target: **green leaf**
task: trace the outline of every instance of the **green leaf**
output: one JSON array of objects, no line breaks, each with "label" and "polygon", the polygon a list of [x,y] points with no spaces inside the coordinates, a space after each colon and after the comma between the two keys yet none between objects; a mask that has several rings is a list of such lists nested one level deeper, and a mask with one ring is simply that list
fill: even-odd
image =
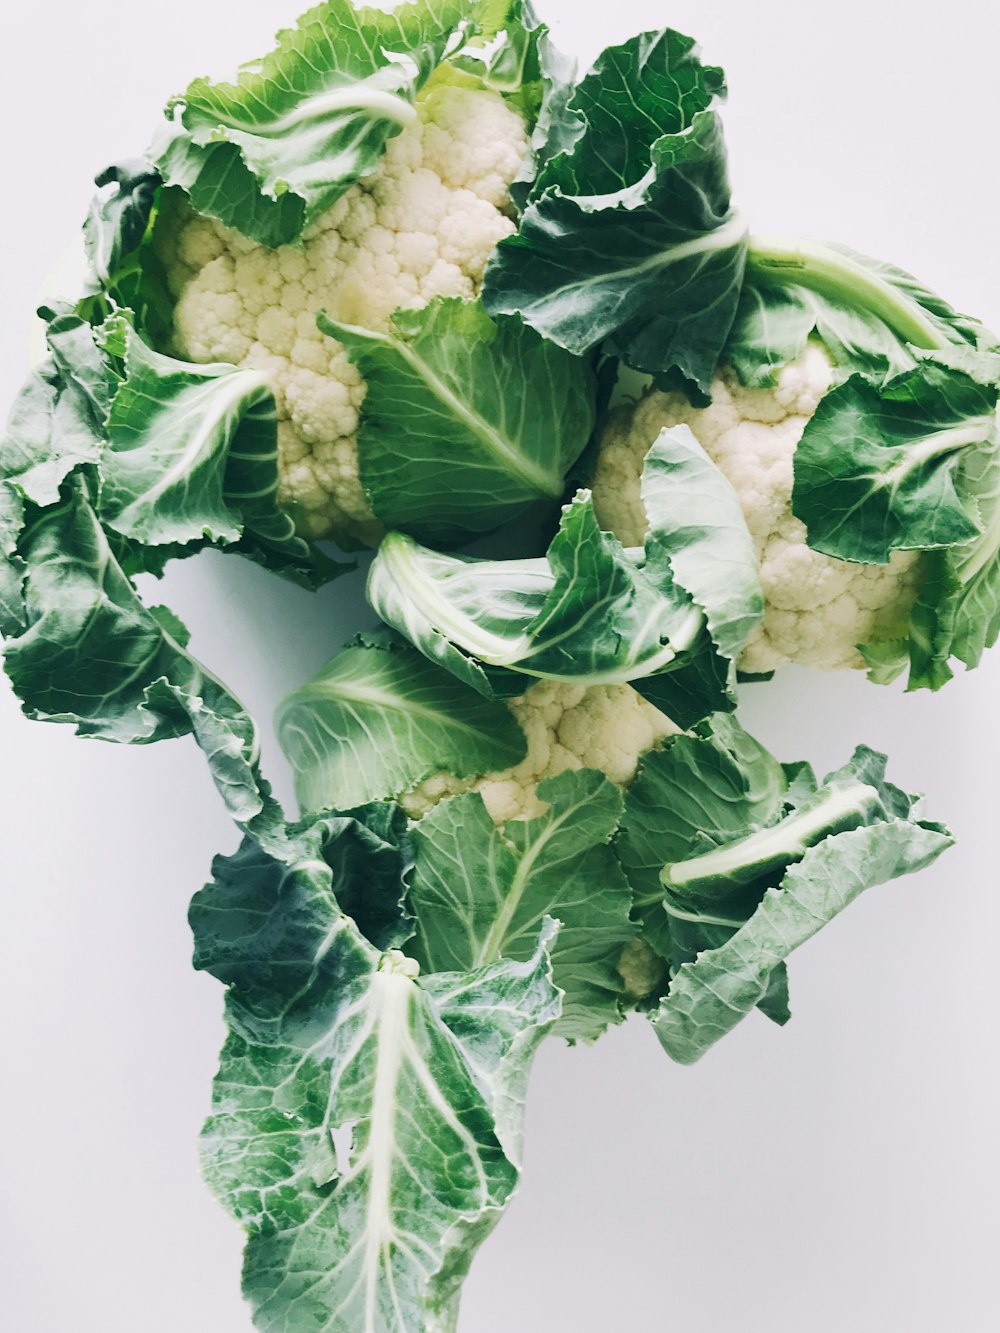
[{"label": "green leaf", "polygon": [[880,383],[913,368],[918,360],[914,350],[975,347],[992,339],[978,322],[962,316],[905,271],[842,246],[825,243],[751,236],[743,292],[724,356],[744,384],[757,387],[772,386],[781,367],[802,355],[811,336],[818,336],[844,375],[859,372]]},{"label": "green leaf", "polygon": [[398,310],[390,334],[380,335],[319,316],[319,326],[342,343],[368,384],[358,439],[359,474],[377,517],[389,528],[399,528],[429,542],[456,542],[498,528],[539,498],[558,499],[563,495],[565,473],[586,444],[594,423],[595,382],[590,366],[550,344],[516,320],[490,321],[479,303],[443,297],[418,310]]},{"label": "green leaf", "polygon": [[94,278],[99,286],[105,289],[115,281],[125,262],[140,246],[146,234],[162,180],[157,170],[146,159],[137,158],[110,165],[94,179],[99,191],[92,201],[83,226],[86,252]]},{"label": "green leaf", "polygon": [[[551,679],[584,684],[633,683],[683,726],[690,725],[712,712],[730,706],[730,664],[763,613],[756,555],[735,494],[686,428],[663,432],[646,457],[642,487],[650,528],[644,549],[625,549],[598,525],[588,491],[564,508],[561,524],[544,560],[493,561],[443,555],[394,532],[385,537],[369,575],[368,596],[376,611],[426,655],[487,696],[522,694],[529,679]],[[727,650],[721,662],[711,639]]]},{"label": "green leaf", "polygon": [[46,333],[50,356],[29,375],[12,408],[0,450],[0,477],[35,505],[55,504],[63,481],[79,465],[98,461],[103,446],[105,421],[116,380],[90,326],[67,307],[39,312],[48,317]]},{"label": "green leaf", "polygon": [[629,921],[631,891],[609,844],[621,816],[623,793],[605,777],[592,770],[580,770],[548,779],[538,785],[538,797],[550,806],[545,814],[530,820],[513,820],[498,831],[478,793],[461,794],[436,806],[414,826],[415,866],[410,901],[418,922],[412,952],[425,969],[468,971],[502,958],[529,959],[540,924],[547,915],[563,923],[552,949],[553,979],[564,992],[563,1012],[555,1030],[570,1039],[592,1040],[620,1017],[622,979],[615,966],[622,948],[637,932]]},{"label": "green leaf", "polygon": [[850,765],[826,777],[822,785],[772,823],[666,864],[661,871],[668,915],[690,910],[748,890],[754,892],[763,880],[771,881],[790,864],[801,859],[809,848],[833,835],[884,819],[887,812],[880,789],[868,781],[867,762],[872,753],[859,749]]},{"label": "green leaf", "polygon": [[198,965],[228,985],[226,1016],[229,1029],[203,1140],[203,1166],[210,1188],[248,1233],[243,1287],[261,1333],[309,1327],[336,1333],[423,1333],[427,1328],[454,1331],[459,1287],[476,1248],[498,1219],[518,1181],[525,1086],[534,1051],[559,1011],[547,953],[552,923],[546,924],[528,962],[502,962],[469,974],[414,978],[416,967],[396,951],[379,955],[337,909],[329,868],[315,855],[315,840],[291,844],[279,858],[249,839],[234,857],[216,860],[214,882],[195,897],[191,914]]},{"label": "green leaf", "polygon": [[29,717],[76,724],[80,735],[124,743],[146,743],[192,733],[205,751],[213,777],[233,816],[241,822],[272,817],[268,792],[257,771],[258,739],[255,725],[234,695],[185,650],[186,632],[178,639],[176,618],[144,607],[98,520],[81,480],[67,482],[65,499],[49,509],[29,511],[16,548],[23,570],[19,608],[6,620],[6,669]]},{"label": "green leaf", "polygon": [[526,738],[503,703],[489,702],[405,644],[367,642],[360,640],[339,651],[314,679],[287,697],[277,713],[279,741],[294,770],[299,803],[304,810],[342,809],[403,794],[433,773],[445,768],[460,777],[509,768],[526,757]]},{"label": "green leaf", "polygon": [[757,910],[723,945],[706,951],[678,969],[668,993],[650,1019],[667,1054],[681,1063],[693,1063],[762,1001],[772,1010],[774,999],[774,973],[794,951],[853,901],[864,889],[925,867],[953,842],[949,835],[937,825],[897,817],[829,837],[807,851],[798,865],[792,867],[777,886],[767,889]]},{"label": "green leaf", "polygon": [[948,660],[955,656],[968,668],[976,667],[984,650],[992,646],[1000,635],[1000,450],[972,450],[962,466],[962,489],[979,516],[981,533],[967,545],[934,552],[925,558],[925,574],[911,615],[909,648],[910,662],[909,688],[940,688],[953,674]]},{"label": "green leaf", "polygon": [[265,456],[277,478],[276,409],[268,377],[259,372],[226,364],[192,365],[156,353],[123,320],[120,334],[126,342],[125,377],[114,398],[108,423],[109,448],[102,467],[101,514],[111,527],[134,540],[151,545],[192,542],[205,537],[227,545],[241,536],[240,516],[226,500],[224,486],[231,448],[254,463]]},{"label": "green leaf", "polygon": [[651,1019],[671,1056],[690,1063],[757,1005],[776,1022],[788,1021],[786,957],[865,888],[927,865],[953,841],[942,826],[916,817],[918,799],[885,780],[885,756],[859,746],[849,763],[818,783],[807,764],[780,765],[731,718],[718,718],[698,736],[679,736],[648,756],[627,795],[617,853],[632,886],[645,941],[673,965],[672,984]]},{"label": "green leaf", "polygon": [[18,543],[24,521],[24,505],[18,492],[13,486],[5,481],[0,481],[0,632],[7,635],[16,634],[24,628],[24,610],[23,589],[24,563],[18,552]]},{"label": "green leaf", "polygon": [[413,919],[404,902],[414,861],[406,814],[394,802],[370,803],[341,815],[332,815],[314,822],[322,841],[322,857],[333,872],[333,889],[340,909],[353,919],[366,939],[380,950],[402,947],[413,935]]},{"label": "green leaf", "polygon": [[168,184],[183,187],[197,212],[216,218],[262,244],[275,246],[296,241],[312,221],[379,164],[387,141],[416,119],[415,97],[460,31],[468,8],[457,0],[415,0],[392,11],[355,7],[350,0],[324,0],[300,18],[296,27],[279,33],[277,48],[261,61],[244,67],[235,83],[214,83],[199,78],[167,107],[168,120],[150,150],[150,156]]},{"label": "green leaf", "polygon": [[923,550],[967,544],[980,533],[978,515],[965,497],[962,482],[967,457],[974,452],[993,452],[997,449],[996,385],[982,385],[969,376],[929,361],[877,388],[857,374],[826,395],[807,424],[794,457],[793,513],[807,525],[809,546],[830,556],[867,563],[887,563],[893,550]]},{"label": "green leaf", "polygon": [[154,346],[167,345],[173,333],[174,297],[170,290],[164,265],[151,238],[162,211],[166,195],[159,172],[145,159],[129,159],[106,168],[94,179],[98,189],[83,225],[85,246],[91,270],[76,312],[96,327],[118,312],[130,310],[130,320],[142,336]]},{"label": "green leaf", "polygon": [[735,314],[744,269],[746,226],[732,211],[721,123],[710,105],[725,92],[722,71],[700,64],[692,40],[669,29],[643,34],[605,52],[575,90],[556,126],[557,148],[540,169],[516,235],[501,242],[487,270],[483,300],[492,315],[517,313],[547,338],[581,355],[608,339],[627,364],[650,373],[677,372],[706,391]]},{"label": "green leaf", "polygon": [[727,842],[778,820],[788,797],[788,772],[733,718],[717,714],[695,734],[669,738],[661,749],[648,753],[627,793],[616,851],[633,890],[636,916],[642,922],[644,939],[666,960],[679,961],[684,956],[663,906],[664,892],[660,877],[664,864],[681,861],[698,849]]},{"label": "green leaf", "polygon": [[101,463],[100,515],[109,527],[142,546],[166,545],[177,548],[207,540],[236,548],[265,566],[309,586],[317,586],[352,567],[330,559],[296,534],[293,520],[277,506],[278,460],[275,401],[268,377],[260,372],[224,363],[200,365],[179,361],[152,350],[123,317],[116,317],[104,328],[107,342],[122,353],[123,377],[111,404],[107,427],[108,444]]},{"label": "green leaf", "polygon": [[704,611],[711,638],[723,656],[735,661],[763,616],[764,604],[755,550],[737,494],[686,426],[660,432],[644,468],[641,491],[649,526],[646,547],[648,564],[668,564],[676,581]]}]

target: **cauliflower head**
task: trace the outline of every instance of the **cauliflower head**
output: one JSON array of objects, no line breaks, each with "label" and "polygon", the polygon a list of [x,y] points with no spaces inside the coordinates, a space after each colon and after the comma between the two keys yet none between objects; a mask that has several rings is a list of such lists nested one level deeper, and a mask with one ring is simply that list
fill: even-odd
[{"label": "cauliflower head", "polygon": [[903,638],[922,575],[920,553],[895,552],[886,566],[855,564],[828,557],[808,547],[805,525],[792,514],[793,458],[806,424],[833,381],[833,365],[821,345],[812,342],[800,358],[782,367],[773,388],[746,388],[731,369],[723,368],[712,385],[710,407],[696,408],[679,392],[647,391],[636,404],[613,415],[600,444],[593,484],[594,506],[600,522],[626,545],[641,545],[648,527],[639,491],[643,459],[663,428],[685,424],[736,490],[758,554],[765,605],[764,620],[746,647],[739,664],[744,671],[766,673],[787,662],[828,669],[865,667],[858,645]]},{"label": "cauliflower head", "polygon": [[524,119],[498,92],[443,83],[426,87],[417,102],[418,118],[389,143],[379,169],[352,187],[307,230],[300,245],[268,249],[216,221],[196,214],[183,199],[172,200],[155,238],[175,303],[171,353],[198,363],[223,361],[264,371],[272,385],[278,407],[279,499],[306,536],[317,538],[339,534],[374,545],[382,534],[359,480],[357,434],[366,385],[341,344],[318,329],[315,318],[321,309],[337,320],[383,334],[398,307],[420,308],[436,297],[476,298],[495,245],[514,230],[508,191],[528,148]]},{"label": "cauliflower head", "polygon": [[548,807],[536,795],[536,783],[566,771],[587,768],[600,770],[612,781],[625,787],[634,777],[642,756],[670,735],[677,734],[677,726],[627,684],[580,686],[543,680],[507,704],[526,737],[528,752],[524,760],[509,770],[463,779],[444,772],[431,775],[400,800],[412,818],[419,818],[444,798],[468,791],[479,791],[494,823],[537,817]]}]

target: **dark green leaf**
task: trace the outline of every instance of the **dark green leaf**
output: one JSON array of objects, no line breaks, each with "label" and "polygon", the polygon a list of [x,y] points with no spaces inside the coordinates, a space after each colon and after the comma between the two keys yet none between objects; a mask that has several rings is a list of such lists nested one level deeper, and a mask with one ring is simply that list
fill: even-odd
[{"label": "dark green leaf", "polygon": [[176,619],[146,609],[118,562],[80,481],[70,481],[64,501],[50,509],[30,512],[17,549],[24,568],[19,617],[7,626],[6,669],[29,716],[76,724],[79,734],[122,743],[145,743],[192,733],[206,753],[213,776],[233,816],[240,821],[271,818],[268,791],[257,772],[258,740],[254,723],[234,696],[185,650],[186,635],[175,639]]},{"label": "dark green leaf", "polygon": [[[597,524],[589,493],[581,492],[567,508],[544,560],[492,561],[442,555],[393,532],[385,538],[369,575],[368,597],[381,617],[409,638],[423,653],[487,696],[522,694],[529,679],[551,679],[582,684],[632,683],[683,726],[730,705],[730,658],[735,657],[763,612],[756,557],[735,493],[686,430],[664,431],[646,456],[642,494],[651,525],[644,549],[625,549]],[[715,651],[713,637],[729,656]]]},{"label": "dark green leaf", "polygon": [[843,374],[858,372],[877,383],[915,367],[915,349],[971,348],[991,340],[979,323],[959,314],[905,271],[839,245],[751,236],[747,272],[738,312],[724,355],[743,383],[754,387],[774,384],[778,369],[802,355],[811,336],[818,336]]},{"label": "dark green leaf", "polygon": [[527,323],[560,345],[581,355],[609,338],[628,365],[656,374],[674,370],[706,390],[735,315],[747,246],[745,224],[731,212],[724,144],[718,116],[707,108],[725,91],[721,70],[700,65],[692,40],[668,29],[641,35],[605,52],[575,90],[557,124],[559,143],[538,174],[517,234],[501,242],[485,276],[484,301],[491,314],[521,314]]},{"label": "dark green leaf", "polygon": [[826,395],[806,427],[794,457],[793,513],[807,525],[809,546],[830,556],[867,563],[887,563],[893,550],[923,550],[967,544],[980,533],[978,515],[962,492],[967,456],[997,449],[996,386],[980,384],[965,374],[931,362],[926,362],[877,388],[858,374]]},{"label": "dark green leaf", "polygon": [[800,862],[789,870],[777,887],[768,888],[756,912],[719,947],[701,953],[696,960],[680,966],[668,993],[650,1019],[668,1055],[682,1063],[693,1063],[758,1004],[773,1012],[775,997],[774,972],[792,952],[808,940],[866,888],[925,867],[953,842],[941,827],[897,817],[829,837],[807,851]]}]

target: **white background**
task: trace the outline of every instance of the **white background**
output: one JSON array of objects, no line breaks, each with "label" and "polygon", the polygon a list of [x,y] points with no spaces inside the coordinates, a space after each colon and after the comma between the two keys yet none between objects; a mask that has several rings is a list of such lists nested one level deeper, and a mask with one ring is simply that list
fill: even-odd
[{"label": "white background", "polygon": [[[693,1070],[671,1066],[642,1022],[631,1022],[592,1049],[545,1048],[532,1081],[524,1190],[473,1268],[464,1303],[462,1333],[676,1327],[691,1333],[993,1333],[1000,1324],[997,996],[1000,653],[932,698],[794,670],[746,693],[746,722],[785,759],[808,757],[825,772],[862,740],[890,751],[895,781],[928,792],[930,813],[951,820],[962,842],[928,873],[873,891],[792,959],[794,1021],[782,1032],[755,1015]],[[24,721],[6,687],[0,697],[3,904],[0,979],[6,1093],[0,1103],[2,1325],[21,1333],[251,1333],[238,1290],[240,1234],[198,1182],[195,1145],[222,1034],[220,987],[190,970],[185,903],[206,877],[211,856],[237,842],[192,741],[130,750],[76,740],[68,729]],[[758,229],[839,239],[912,270],[957,305],[1000,327],[998,21],[993,3],[841,3],[816,8],[795,0],[546,2],[565,44],[589,59],[603,44],[665,21],[694,34],[729,75],[728,133],[736,194]],[[23,373],[26,320],[52,261],[74,235],[99,167],[142,150],[164,99],[200,72],[219,76],[266,49],[273,29],[293,18],[294,0],[174,0],[168,5],[57,2],[15,6],[5,21],[2,97],[4,291],[0,399],[9,402]],[[234,560],[212,556],[176,568],[160,593],[193,627],[193,646],[266,721],[280,695],[318,667],[363,616],[357,578],[313,599]],[[268,734],[267,767],[287,795],[287,776]]]}]

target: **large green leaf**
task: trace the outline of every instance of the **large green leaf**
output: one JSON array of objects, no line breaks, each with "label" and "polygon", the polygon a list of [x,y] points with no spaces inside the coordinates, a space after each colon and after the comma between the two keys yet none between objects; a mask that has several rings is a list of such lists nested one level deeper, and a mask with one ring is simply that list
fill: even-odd
[{"label": "large green leaf", "polygon": [[63,480],[79,465],[96,462],[103,448],[105,420],[117,381],[91,327],[66,306],[41,312],[49,316],[45,333],[50,355],[29,375],[13,405],[0,448],[0,477],[37,506],[56,503]]},{"label": "large green leaf", "polygon": [[397,311],[390,334],[376,334],[320,316],[320,327],[343,343],[368,384],[358,440],[359,473],[375,514],[388,527],[401,529],[427,541],[455,542],[499,527],[537,499],[562,497],[566,472],[588,441],[594,422],[595,381],[589,365],[549,343],[514,319],[491,322],[478,302],[443,297],[421,309]]},{"label": "large green leaf", "polygon": [[226,1012],[229,1029],[203,1140],[203,1167],[211,1188],[248,1233],[243,1286],[261,1333],[313,1328],[332,1333],[454,1333],[459,1289],[476,1248],[498,1219],[518,1180],[525,1085],[532,1056],[560,1008],[547,954],[552,924],[546,923],[527,962],[499,962],[471,973],[416,977],[417,966],[395,951],[379,955],[337,908],[329,868],[317,854],[316,837],[294,839],[280,857],[266,853],[250,838],[235,856],[216,861],[214,882],[194,898],[191,915],[198,965],[228,985]]},{"label": "large green leaf", "polygon": [[645,940],[674,967],[671,985],[652,1018],[669,1053],[684,1062],[693,1060],[756,1005],[780,1023],[788,1019],[785,957],[865,888],[922,867],[951,844],[946,829],[916,816],[918,799],[885,780],[885,756],[859,746],[849,763],[817,783],[808,765],[780,765],[730,718],[719,718],[697,736],[679,736],[648,757],[627,795],[617,852],[632,885]]},{"label": "large green leaf", "polygon": [[251,468],[269,461],[275,490],[277,474],[276,409],[267,375],[227,364],[193,365],[156,353],[123,321],[117,321],[112,338],[123,343],[125,376],[114,397],[108,422],[108,449],[102,465],[101,515],[111,528],[136,541],[151,545],[182,543],[207,539],[229,545],[242,535],[241,517],[224,492],[231,448],[238,458],[245,457]]},{"label": "large green leaf", "polygon": [[609,1024],[619,1020],[622,980],[615,965],[622,948],[637,932],[629,921],[630,887],[609,845],[620,818],[623,798],[620,789],[594,770],[567,772],[538,784],[538,796],[549,808],[536,819],[510,821],[498,831],[477,792],[443,801],[414,827],[415,866],[410,898],[418,923],[412,951],[425,969],[468,971],[502,958],[527,959],[533,952],[540,922],[548,915],[563,923],[552,950],[554,981],[565,993],[563,1012],[555,1030],[571,1039],[594,1040]]},{"label": "large green leaf", "polygon": [[776,821],[783,809],[789,792],[786,771],[762,745],[746,732],[736,719],[719,714],[695,734],[677,736],[644,757],[636,778],[628,789],[616,851],[632,887],[637,917],[643,922],[644,937],[664,959],[677,957],[668,917],[663,910],[664,892],[660,877],[663,865],[682,860],[699,848],[721,844]]},{"label": "large green leaf", "polygon": [[838,914],[866,888],[924,868],[953,842],[941,826],[894,817],[867,826],[836,834],[811,847],[775,887],[767,888],[757,910],[725,943],[700,953],[694,961],[681,964],[666,995],[650,1019],[667,1054],[682,1063],[693,1063],[773,991],[773,976],[790,954]]},{"label": "large green leaf", "polygon": [[736,318],[723,356],[745,384],[755,386],[773,385],[779,368],[801,356],[811,336],[818,336],[843,374],[858,372],[878,383],[915,367],[915,349],[965,348],[988,344],[992,339],[978,322],[961,315],[905,271],[842,246],[820,242],[751,236],[745,281]]},{"label": "large green leaf", "polygon": [[394,532],[385,538],[369,574],[368,597],[381,617],[409,638],[422,652],[486,695],[522,693],[530,679],[544,678],[584,684],[632,683],[685,727],[730,704],[730,666],[763,612],[755,551],[735,494],[686,428],[663,432],[646,456],[641,491],[651,528],[643,549],[626,549],[597,523],[589,493],[583,491],[564,510],[559,530],[543,560],[493,561],[443,555]]},{"label": "large green leaf", "polygon": [[64,500],[50,508],[28,511],[15,548],[23,568],[19,604],[1,627],[6,636],[5,665],[17,693],[31,717],[76,724],[79,734],[122,743],[145,743],[192,733],[206,753],[213,776],[233,816],[242,822],[271,818],[271,802],[257,770],[258,740],[255,723],[225,686],[186,651],[186,631],[168,611],[145,608],[97,517],[82,479],[68,481]]},{"label": "large green leaf", "polygon": [[742,280],[746,245],[746,224],[732,212],[721,124],[710,104],[725,92],[722,71],[699,63],[692,40],[671,30],[642,34],[605,52],[572,95],[557,124],[556,147],[540,170],[516,235],[501,242],[485,274],[484,301],[491,314],[518,314],[546,337],[580,354],[608,340],[630,366],[653,373],[676,371],[706,390],[735,315]]},{"label": "large green leaf", "polygon": [[942,365],[927,362],[877,388],[858,374],[826,395],[808,423],[795,452],[792,510],[807,526],[809,546],[831,556],[868,563],[886,563],[894,549],[921,550],[963,545],[979,535],[979,521],[961,490],[965,461],[971,452],[994,452],[997,447],[997,388]]},{"label": "large green leaf", "polygon": [[505,769],[521,761],[526,755],[526,740],[510,712],[502,703],[489,701],[425,659],[407,644],[360,640],[339,651],[315,678],[287,697],[277,713],[279,741],[295,771],[297,795],[303,810],[345,809],[369,801],[398,796],[442,768],[463,777]]},{"label": "large green leaf", "polygon": [[375,170],[389,139],[416,119],[415,97],[461,28],[469,7],[458,0],[415,0],[392,11],[355,7],[350,0],[324,0],[300,18],[296,27],[279,33],[277,48],[260,62],[244,67],[235,83],[214,83],[199,78],[167,107],[168,119],[148,153],[168,184],[183,187],[197,211],[220,220],[262,244],[275,246],[297,240],[305,228],[359,179]]}]

